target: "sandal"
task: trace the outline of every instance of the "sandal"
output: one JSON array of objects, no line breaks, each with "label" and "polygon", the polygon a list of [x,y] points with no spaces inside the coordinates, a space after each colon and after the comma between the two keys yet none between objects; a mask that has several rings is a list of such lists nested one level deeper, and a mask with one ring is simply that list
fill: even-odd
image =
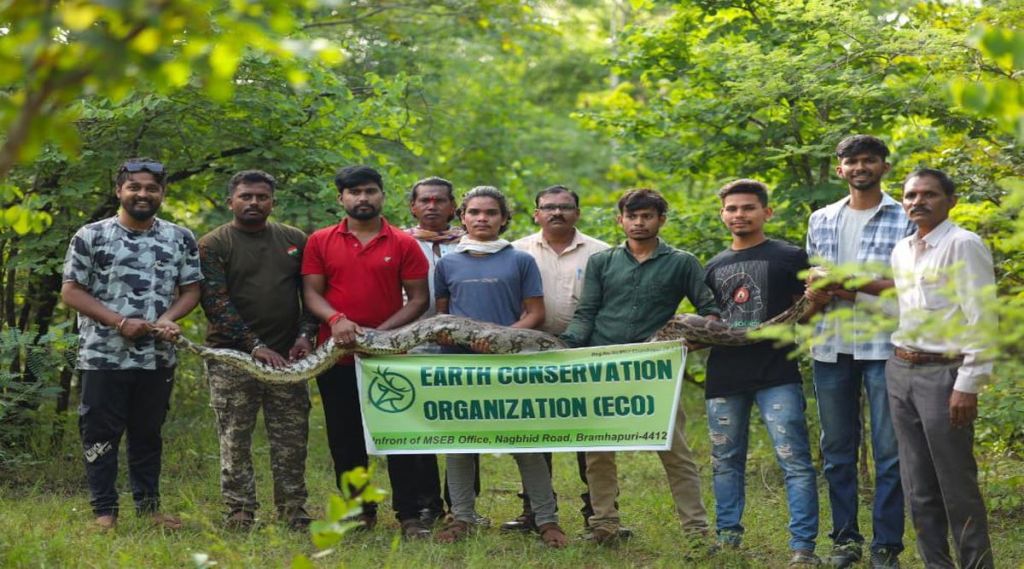
[{"label": "sandal", "polygon": [[464,539],[468,534],[470,530],[470,526],[467,522],[459,520],[452,520],[446,523],[445,527],[434,536],[435,540],[442,543],[453,543]]},{"label": "sandal", "polygon": [[546,546],[554,548],[562,548],[568,545],[567,537],[561,527],[555,521],[539,525],[538,530],[541,539]]}]

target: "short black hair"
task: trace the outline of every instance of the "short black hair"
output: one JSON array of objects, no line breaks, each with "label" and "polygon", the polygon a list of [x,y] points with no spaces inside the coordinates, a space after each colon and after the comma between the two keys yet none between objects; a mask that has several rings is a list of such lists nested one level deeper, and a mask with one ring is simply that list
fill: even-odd
[{"label": "short black hair", "polygon": [[115,185],[115,190],[119,188],[129,179],[132,174],[144,171],[150,173],[161,187],[166,187],[166,183],[167,171],[163,164],[156,160],[148,157],[134,157],[125,160],[119,167],[114,181]]},{"label": "short black hair", "polygon": [[617,205],[620,213],[631,212],[641,209],[653,208],[657,211],[659,215],[665,215],[668,209],[668,203],[660,193],[655,190],[647,188],[637,188],[628,190],[619,200]]},{"label": "short black hair", "polygon": [[767,208],[768,204],[768,186],[762,182],[751,179],[741,178],[728,183],[719,190],[717,195],[723,202],[727,196],[737,194],[753,194],[757,196],[762,206]]},{"label": "short black hair", "polygon": [[505,220],[499,231],[499,235],[503,233],[508,227],[511,221],[511,217],[506,196],[499,190],[492,186],[476,186],[464,195],[458,208],[456,213],[461,223],[461,217],[465,212],[468,201],[473,198],[484,197],[493,198],[498,202],[500,211]]},{"label": "short black hair", "polygon": [[956,187],[955,183],[944,171],[932,168],[922,167],[914,170],[904,179],[904,186],[912,179],[918,177],[931,177],[937,180],[942,188],[947,197],[951,197],[955,195]]},{"label": "short black hair", "polygon": [[579,208],[579,197],[574,191],[563,185],[553,185],[538,192],[535,197],[535,207],[539,207],[539,202],[540,198],[546,195],[549,195],[561,193],[568,193],[573,197],[576,207]]},{"label": "short black hair", "polygon": [[384,186],[381,174],[376,170],[368,166],[363,165],[347,166],[339,170],[335,176],[334,181],[336,187],[340,194],[345,188],[353,188],[371,182],[376,183],[381,190],[384,191]]},{"label": "short black hair", "polygon": [[450,200],[454,203],[455,199],[453,184],[449,180],[436,176],[432,176],[420,180],[414,183],[410,191],[409,202],[411,204],[417,200],[417,189],[421,186],[440,186],[446,188]]},{"label": "short black hair", "polygon": [[890,155],[890,151],[884,141],[876,137],[869,135],[852,135],[840,141],[835,150],[836,155],[839,159],[851,157],[865,153],[877,156],[885,160]]},{"label": "short black hair", "polygon": [[228,182],[228,197],[232,197],[239,184],[257,184],[261,183],[269,186],[271,193],[275,192],[277,183],[275,178],[267,172],[261,170],[254,169],[240,171],[233,175]]}]

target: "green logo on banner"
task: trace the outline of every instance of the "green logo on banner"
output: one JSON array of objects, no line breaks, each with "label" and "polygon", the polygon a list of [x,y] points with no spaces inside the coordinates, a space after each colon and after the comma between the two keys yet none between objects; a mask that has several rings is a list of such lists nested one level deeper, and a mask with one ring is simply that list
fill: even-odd
[{"label": "green logo on banner", "polygon": [[378,366],[370,383],[368,396],[371,404],[380,411],[387,413],[400,413],[411,407],[415,399],[415,390],[411,381],[403,375],[391,371],[387,368],[382,369]]}]

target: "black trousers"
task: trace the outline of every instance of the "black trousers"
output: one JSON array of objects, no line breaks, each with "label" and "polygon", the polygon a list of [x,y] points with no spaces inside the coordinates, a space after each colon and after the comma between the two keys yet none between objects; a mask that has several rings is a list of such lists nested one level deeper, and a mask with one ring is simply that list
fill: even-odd
[{"label": "black trousers", "polygon": [[[324,410],[328,444],[333,459],[336,483],[340,489],[340,478],[343,473],[358,466],[368,467],[368,462],[354,365],[337,365],[318,377],[317,382]],[[387,459],[389,480],[392,488],[393,508],[399,521],[419,517],[419,491],[421,479],[432,477],[436,480],[438,474],[435,460],[432,475],[430,471],[430,461],[422,459],[422,455],[389,455]],[[364,505],[364,513],[376,514],[376,504],[368,503]],[[350,488],[355,492],[362,489]]]},{"label": "black trousers", "polygon": [[166,417],[173,385],[174,367],[154,370],[81,370],[81,402],[79,408],[79,429],[82,441],[86,473],[91,495],[90,503],[95,515],[117,515],[119,509],[116,485],[119,447],[122,435],[127,433],[127,452],[129,479],[136,508],[139,513],[157,512],[160,504],[159,485],[162,450],[161,429]]}]

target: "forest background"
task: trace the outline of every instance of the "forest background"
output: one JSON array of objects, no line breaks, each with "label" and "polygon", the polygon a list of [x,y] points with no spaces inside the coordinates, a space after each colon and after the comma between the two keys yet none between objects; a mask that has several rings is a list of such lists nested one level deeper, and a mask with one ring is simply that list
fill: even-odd
[{"label": "forest background", "polygon": [[[331,178],[340,166],[365,162],[385,172],[387,219],[409,225],[405,194],[413,181],[432,174],[451,179],[460,194],[475,185],[496,185],[513,201],[512,238],[537,230],[530,219],[535,191],[559,182],[577,190],[583,201],[582,231],[610,242],[620,241],[613,204],[625,189],[646,185],[663,191],[672,207],[663,237],[706,261],[728,243],[714,191],[730,178],[753,177],[769,183],[776,214],[768,234],[802,244],[809,213],[847,193],[834,174],[833,148],[848,133],[869,133],[885,138],[894,152],[885,190],[898,197],[902,178],[917,165],[943,168],[958,182],[961,199],[953,218],[986,239],[996,258],[1001,326],[986,332],[999,347],[995,380],[982,396],[977,431],[983,483],[997,527],[1016,528],[1024,517],[1024,358],[1024,223],[1018,215],[1024,200],[1024,4],[1015,1],[965,2],[796,0],[576,1],[106,0],[14,1],[0,7],[0,226],[0,501],[13,511],[43,496],[84,494],[75,430],[74,315],[59,302],[60,271],[67,242],[78,227],[116,213],[111,178],[124,157],[146,155],[168,164],[170,187],[161,215],[202,234],[227,220],[226,179],[242,168],[264,168],[281,181],[275,218],[310,232],[342,217]],[[170,432],[199,424],[212,437],[198,362],[186,359],[181,368]],[[1020,529],[1001,535],[1014,566],[1024,561]],[[186,334],[198,340],[205,324],[199,310],[186,320]],[[9,526],[0,531],[0,560],[15,542]],[[771,468],[770,452],[756,444],[752,455]],[[212,463],[202,484],[216,485],[215,446]],[[699,356],[689,370],[696,382],[703,378]],[[38,566],[47,553],[16,559]],[[697,395],[691,417],[702,417]]]}]

